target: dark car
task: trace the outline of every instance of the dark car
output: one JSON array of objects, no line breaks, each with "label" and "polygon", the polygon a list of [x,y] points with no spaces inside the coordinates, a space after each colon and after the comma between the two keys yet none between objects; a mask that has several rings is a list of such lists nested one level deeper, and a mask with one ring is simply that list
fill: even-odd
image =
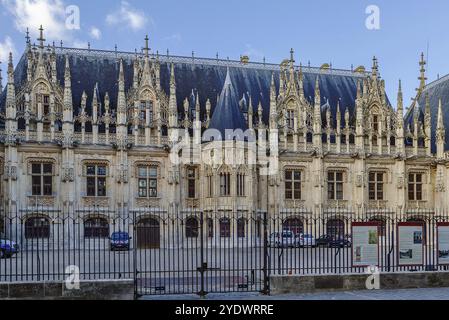
[{"label": "dark car", "polygon": [[350,247],[352,246],[352,242],[351,237],[350,235],[329,235],[325,234],[316,239],[316,246],[336,248]]},{"label": "dark car", "polygon": [[110,247],[111,251],[120,250],[124,250],[128,251],[130,248],[130,242],[131,238],[127,232],[113,232],[110,238]]},{"label": "dark car", "polygon": [[11,258],[13,255],[18,253],[19,251],[19,247],[17,243],[13,241],[5,239],[0,239],[0,258]]},{"label": "dark car", "polygon": [[333,238],[329,235],[321,235],[321,236],[317,238],[315,242],[316,244],[316,246],[329,246],[329,244],[332,239]]},{"label": "dark car", "polygon": [[329,247],[336,248],[352,247],[352,241],[350,236],[348,235],[344,235],[346,236],[337,236],[331,239],[329,243]]}]

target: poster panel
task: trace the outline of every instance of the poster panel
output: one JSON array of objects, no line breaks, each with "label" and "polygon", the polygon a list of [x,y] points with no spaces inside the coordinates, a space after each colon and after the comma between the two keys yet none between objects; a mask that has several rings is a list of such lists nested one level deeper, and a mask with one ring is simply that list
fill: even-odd
[{"label": "poster panel", "polygon": [[398,240],[397,250],[398,266],[419,266],[423,264],[424,242],[424,224],[421,222],[402,222],[404,223],[399,223],[397,228]]},{"label": "poster panel", "polygon": [[438,223],[437,224],[437,242],[438,260],[438,264],[441,265],[449,265],[449,223],[445,222],[440,222]]},{"label": "poster panel", "polygon": [[352,225],[352,238],[353,242],[352,251],[352,263],[353,267],[379,266],[379,222],[354,222]]}]

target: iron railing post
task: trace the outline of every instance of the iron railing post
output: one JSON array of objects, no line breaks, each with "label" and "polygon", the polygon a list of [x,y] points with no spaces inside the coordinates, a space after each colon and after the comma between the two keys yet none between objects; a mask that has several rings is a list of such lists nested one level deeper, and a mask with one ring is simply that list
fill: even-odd
[{"label": "iron railing post", "polygon": [[204,274],[206,270],[207,266],[207,265],[204,260],[204,213],[201,209],[200,214],[200,254],[201,266],[197,269],[200,273],[200,290],[198,293],[199,296],[203,298],[208,294],[205,290],[204,283]]},{"label": "iron railing post", "polygon": [[269,282],[268,265],[268,261],[269,257],[268,252],[268,240],[267,219],[267,213],[266,210],[263,214],[263,257],[264,255],[263,262],[263,272],[264,280],[263,289],[261,293],[265,295],[269,295]]}]

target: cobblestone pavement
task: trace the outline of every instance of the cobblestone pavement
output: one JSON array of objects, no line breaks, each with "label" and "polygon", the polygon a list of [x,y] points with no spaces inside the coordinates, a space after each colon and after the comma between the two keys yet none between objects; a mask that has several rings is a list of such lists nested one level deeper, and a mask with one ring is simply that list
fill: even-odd
[{"label": "cobblestone pavement", "polygon": [[[290,300],[449,300],[449,288],[432,288],[428,289],[412,289],[390,290],[357,291],[337,292],[331,292],[300,294],[292,294],[272,296],[264,296],[257,293],[240,293],[218,294],[211,294],[202,300]],[[201,300],[200,297],[193,295],[169,295],[165,296],[145,296],[141,300]]]}]

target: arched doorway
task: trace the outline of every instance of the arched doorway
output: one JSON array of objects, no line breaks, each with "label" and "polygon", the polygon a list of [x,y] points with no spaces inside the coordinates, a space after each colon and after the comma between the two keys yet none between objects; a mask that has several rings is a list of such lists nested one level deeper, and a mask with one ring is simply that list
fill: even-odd
[{"label": "arched doorway", "polygon": [[96,217],[94,218],[89,218],[84,221],[84,238],[108,238],[109,236],[109,224],[106,218]]},{"label": "arched doorway", "polygon": [[198,219],[194,217],[189,217],[191,218],[187,218],[185,228],[185,234],[186,238],[198,238],[199,232],[199,224]]},{"label": "arched doorway", "polygon": [[154,218],[143,218],[138,222],[137,227],[137,247],[140,249],[160,249],[160,224],[158,220]]},{"label": "arched doorway", "polygon": [[292,231],[295,235],[303,233],[304,229],[302,220],[298,218],[287,218],[283,223],[283,230],[286,231]]},{"label": "arched doorway", "polygon": [[328,235],[335,239],[339,239],[344,237],[345,233],[345,224],[343,220],[339,219],[329,219],[326,226],[327,235]]}]

